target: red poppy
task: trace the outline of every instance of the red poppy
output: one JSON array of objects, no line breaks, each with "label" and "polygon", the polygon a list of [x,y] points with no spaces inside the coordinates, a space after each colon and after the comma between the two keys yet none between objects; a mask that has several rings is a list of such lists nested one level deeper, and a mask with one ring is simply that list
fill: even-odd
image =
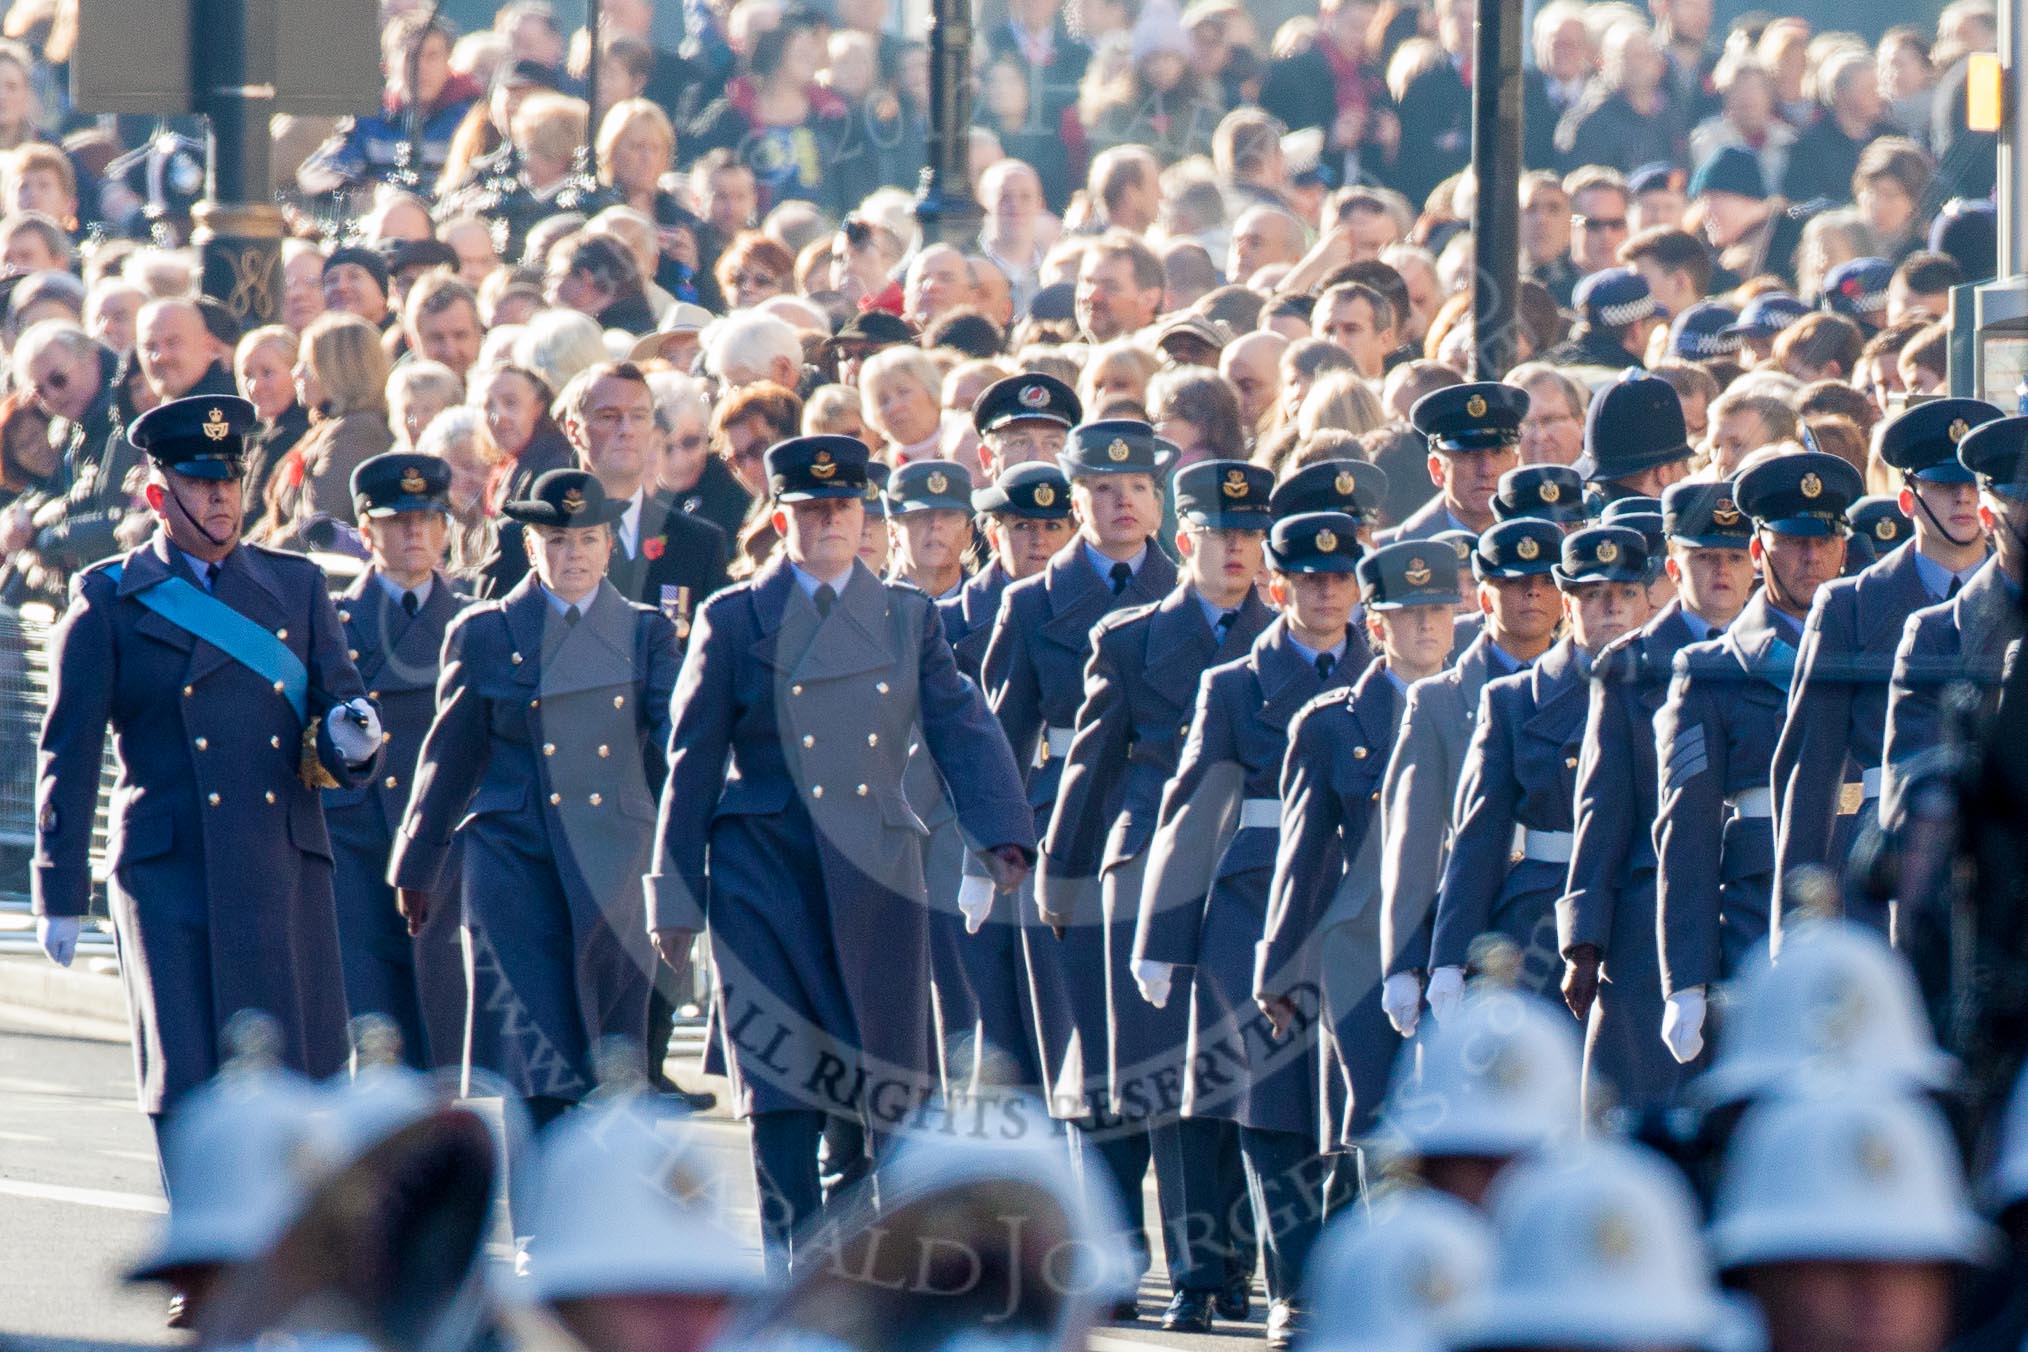
[{"label": "red poppy", "polygon": [[642,556],[651,561],[659,560],[665,551],[668,537],[659,535],[644,540],[641,550]]}]

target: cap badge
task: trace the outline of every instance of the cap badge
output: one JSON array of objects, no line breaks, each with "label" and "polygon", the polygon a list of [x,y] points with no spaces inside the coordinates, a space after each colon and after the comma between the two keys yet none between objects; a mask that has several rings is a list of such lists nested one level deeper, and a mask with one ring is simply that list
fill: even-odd
[{"label": "cap badge", "polygon": [[1540,483],[1538,487],[1538,496],[1541,503],[1552,504],[1558,502],[1561,496],[1561,484],[1551,480]]},{"label": "cap badge", "polygon": [[1034,409],[1045,407],[1049,402],[1049,392],[1045,387],[1038,385],[1031,385],[1020,388],[1016,400],[1025,408]]},{"label": "cap badge", "polygon": [[587,505],[584,493],[581,489],[573,487],[564,493],[561,500],[561,508],[568,515],[576,515],[585,510]]},{"label": "cap badge", "polygon": [[835,463],[831,463],[827,453],[819,453],[820,459],[810,467],[810,472],[813,477],[822,480],[828,480],[835,476],[838,467]]},{"label": "cap badge", "polygon": [[1610,539],[1599,543],[1595,551],[1596,560],[1602,564],[1610,564],[1616,561],[1619,555],[1619,546]]},{"label": "cap badge", "polygon": [[822,465],[831,463],[833,458],[831,453],[827,450],[820,449],[814,453],[814,463]]},{"label": "cap badge", "polygon": [[1243,471],[1236,469],[1228,471],[1221,489],[1225,496],[1234,499],[1242,499],[1248,496],[1250,488]]},{"label": "cap badge", "polygon": [[1130,456],[1131,452],[1126,442],[1120,438],[1115,438],[1106,449],[1107,458],[1116,464],[1126,461]]},{"label": "cap badge", "polygon": [[1717,500],[1712,509],[1712,522],[1718,526],[1729,527],[1737,525],[1741,518],[1741,514],[1731,499],[1722,497]]},{"label": "cap badge", "polygon": [[1412,556],[1403,574],[1405,580],[1410,586],[1419,587],[1426,585],[1431,581],[1433,574],[1432,570],[1421,556]]},{"label": "cap badge", "polygon": [[219,408],[213,407],[207,412],[206,419],[202,426],[203,432],[207,439],[214,441],[221,441],[227,438],[231,433],[230,425]]},{"label": "cap badge", "polygon": [[1039,508],[1047,508],[1053,505],[1057,495],[1053,486],[1047,483],[1041,483],[1034,488],[1031,495],[1034,505]]},{"label": "cap badge", "polygon": [[1593,1227],[1592,1238],[1595,1256],[1604,1264],[1613,1265],[1623,1264],[1634,1256],[1638,1240],[1635,1228],[1624,1215],[1616,1211],[1608,1211],[1598,1217]]},{"label": "cap badge", "polygon": [[1890,541],[1896,538],[1898,534],[1898,524],[1893,518],[1882,518],[1875,523],[1874,530],[1875,537],[1882,541]]},{"label": "cap badge", "polygon": [[934,472],[926,477],[925,486],[931,494],[940,495],[944,494],[949,486],[948,476],[941,472]]},{"label": "cap badge", "polygon": [[1958,443],[1970,429],[1967,420],[1960,418],[1953,421],[1947,429],[1948,438],[1954,444]]},{"label": "cap badge", "polygon": [[1315,546],[1320,552],[1327,553],[1335,552],[1338,544],[1338,538],[1334,532],[1328,529],[1320,529],[1314,537]]},{"label": "cap badge", "polygon": [[1517,542],[1515,549],[1516,555],[1523,560],[1534,560],[1539,556],[1540,550],[1539,542],[1532,537],[1524,537]]},{"label": "cap badge", "polygon": [[1464,563],[1470,559],[1472,552],[1472,542],[1464,538],[1459,538],[1452,541],[1452,546],[1458,561]]},{"label": "cap badge", "polygon": [[411,465],[404,472],[399,481],[399,488],[404,494],[417,495],[426,493],[428,489],[427,481],[417,467]]},{"label": "cap badge", "polygon": [[1480,418],[1485,416],[1488,410],[1488,403],[1482,395],[1474,394],[1468,400],[1465,406],[1467,414],[1473,418]]},{"label": "cap badge", "polygon": [[1354,494],[1356,487],[1356,479],[1351,471],[1340,471],[1334,479],[1333,484],[1334,491],[1341,496],[1350,497]]},{"label": "cap badge", "polygon": [[1823,493],[1823,484],[1821,479],[1815,472],[1804,474],[1799,483],[1798,488],[1801,495],[1807,499],[1815,499]]}]

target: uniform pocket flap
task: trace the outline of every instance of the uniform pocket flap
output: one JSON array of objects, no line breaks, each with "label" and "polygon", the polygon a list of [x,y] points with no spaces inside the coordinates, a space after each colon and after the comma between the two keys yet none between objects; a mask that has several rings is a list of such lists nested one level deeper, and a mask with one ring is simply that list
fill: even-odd
[{"label": "uniform pocket flap", "polygon": [[135,814],[122,818],[108,843],[107,856],[109,866],[113,868],[168,853],[174,845],[174,828],[171,814],[165,810]]}]

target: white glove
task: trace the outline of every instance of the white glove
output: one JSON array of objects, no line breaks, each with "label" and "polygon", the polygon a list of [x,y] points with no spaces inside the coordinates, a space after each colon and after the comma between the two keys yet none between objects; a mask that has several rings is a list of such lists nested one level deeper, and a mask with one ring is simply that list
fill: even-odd
[{"label": "white glove", "polygon": [[1403,972],[1386,977],[1382,992],[1382,1006],[1392,1026],[1404,1038],[1413,1037],[1420,1020],[1421,988],[1419,980],[1413,973]]},{"label": "white glove", "polygon": [[1686,1064],[1697,1058],[1704,1046],[1703,1029],[1707,1005],[1704,990],[1701,986],[1680,990],[1667,997],[1662,1022],[1661,1036],[1677,1063]]},{"label": "white glove", "polygon": [[1133,974],[1144,1000],[1157,1009],[1165,1008],[1169,997],[1173,980],[1174,964],[1143,959],[1133,962]]},{"label": "white glove", "polygon": [[995,892],[994,885],[989,877],[968,875],[962,879],[957,898],[957,905],[965,920],[965,929],[968,934],[977,934],[991,913]]},{"label": "white glove", "polygon": [[81,918],[73,916],[39,916],[37,920],[36,930],[38,943],[49,959],[61,967],[69,967],[73,960],[81,928]]},{"label": "white glove", "polygon": [[333,745],[348,765],[357,766],[370,761],[382,742],[382,728],[377,711],[368,699],[357,697],[329,710],[326,717],[327,727]]},{"label": "white glove", "polygon": [[1461,1004],[1464,988],[1464,970],[1453,965],[1435,968],[1430,974],[1427,987],[1427,998],[1432,1015],[1439,1023],[1446,1022]]}]

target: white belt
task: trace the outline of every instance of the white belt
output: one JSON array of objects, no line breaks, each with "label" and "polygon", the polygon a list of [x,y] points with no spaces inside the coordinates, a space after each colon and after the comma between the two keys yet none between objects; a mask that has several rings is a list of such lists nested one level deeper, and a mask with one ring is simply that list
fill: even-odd
[{"label": "white belt", "polygon": [[1575,834],[1571,832],[1524,829],[1521,853],[1526,860],[1561,864],[1568,863],[1572,857]]},{"label": "white belt", "polygon": [[1240,829],[1257,828],[1280,829],[1281,803],[1278,798],[1251,798],[1243,801],[1238,824]]},{"label": "white belt", "polygon": [[1728,800],[1736,817],[1745,818],[1771,819],[1773,815],[1773,799],[1771,789],[1767,787],[1755,787],[1739,791]]},{"label": "white belt", "polygon": [[1073,739],[1074,728],[1045,726],[1043,740],[1038,746],[1034,764],[1038,768],[1045,765],[1052,759],[1060,759],[1068,755]]}]

